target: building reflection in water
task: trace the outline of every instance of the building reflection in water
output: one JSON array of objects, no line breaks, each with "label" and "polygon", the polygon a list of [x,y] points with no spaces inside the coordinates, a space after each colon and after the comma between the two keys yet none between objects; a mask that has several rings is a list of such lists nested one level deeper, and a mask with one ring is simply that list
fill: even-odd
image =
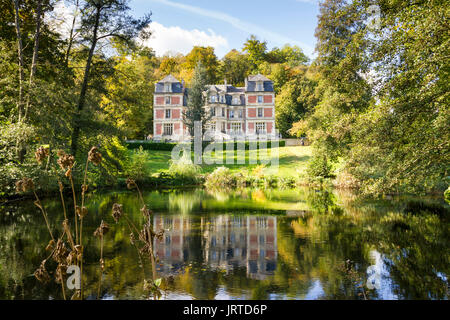
[{"label": "building reflection in water", "polygon": [[154,223],[157,230],[161,228],[166,230],[163,239],[155,241],[155,246],[159,261],[158,271],[163,275],[170,275],[178,273],[189,263],[199,263],[206,264],[209,268],[223,270],[228,273],[238,268],[246,268],[247,276],[254,279],[263,279],[274,274],[277,258],[277,221],[275,216],[240,216],[222,215],[211,217],[192,218],[180,215],[170,216],[155,215]]}]

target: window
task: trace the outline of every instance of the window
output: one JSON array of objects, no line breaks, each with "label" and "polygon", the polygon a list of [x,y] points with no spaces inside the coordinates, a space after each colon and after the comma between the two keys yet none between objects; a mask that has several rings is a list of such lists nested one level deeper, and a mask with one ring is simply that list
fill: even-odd
[{"label": "window", "polygon": [[240,101],[239,97],[234,97],[233,102],[234,105],[239,105],[240,103],[239,99]]},{"label": "window", "polygon": [[257,91],[264,91],[263,88],[263,83],[262,82],[258,82],[257,85]]},{"label": "window", "polygon": [[171,98],[172,97],[169,96],[165,97],[165,103],[166,105],[170,105],[171,103]]},{"label": "window", "polygon": [[171,83],[166,83],[165,86],[165,92],[171,92]]},{"label": "window", "polygon": [[216,111],[215,107],[214,107],[210,109],[211,116],[215,116],[216,115]]},{"label": "window", "polygon": [[214,95],[212,95],[210,100],[211,100],[212,103],[215,103],[216,101],[216,96]]},{"label": "window", "polygon": [[165,112],[165,117],[166,119],[170,119],[171,117],[171,109],[166,109]]},{"label": "window", "polygon": [[263,103],[263,97],[264,96],[260,95],[258,97],[258,103]]},{"label": "window", "polygon": [[236,133],[242,132],[241,131],[241,123],[232,123],[231,126],[232,131]]},{"label": "window", "polygon": [[234,118],[234,110],[230,110],[229,113],[229,118]]},{"label": "window", "polygon": [[222,108],[222,117],[225,117],[225,108]]},{"label": "window", "polygon": [[256,134],[260,134],[265,133],[266,128],[265,123],[256,123]]},{"label": "window", "polygon": [[225,129],[225,124],[223,121],[221,124],[221,130],[224,134],[226,132]]},{"label": "window", "polygon": [[243,118],[243,110],[239,110],[238,112],[238,116],[239,118]]},{"label": "window", "polygon": [[220,96],[220,101],[221,103],[225,103],[225,96],[223,95]]},{"label": "window", "polygon": [[215,132],[216,130],[216,124],[214,123],[213,122],[210,126],[210,131]]},{"label": "window", "polygon": [[172,135],[173,133],[173,124],[164,124],[164,133],[162,134],[167,135]]},{"label": "window", "polygon": [[258,108],[258,117],[263,117],[263,108]]}]

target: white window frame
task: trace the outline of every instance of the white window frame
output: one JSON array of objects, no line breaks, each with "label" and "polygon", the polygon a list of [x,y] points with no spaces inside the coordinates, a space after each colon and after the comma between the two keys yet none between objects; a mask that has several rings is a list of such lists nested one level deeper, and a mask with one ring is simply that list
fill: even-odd
[{"label": "white window frame", "polygon": [[216,101],[216,96],[215,95],[211,95],[211,97],[210,101],[213,103],[217,102]]},{"label": "white window frame", "polygon": [[229,113],[229,118],[234,118],[234,110],[230,110]]},{"label": "white window frame", "polygon": [[170,119],[172,114],[171,113],[171,109],[166,109],[165,112],[165,117],[166,119]]},{"label": "white window frame", "polygon": [[171,105],[171,96],[166,96],[165,99],[165,104],[167,105]]},{"label": "white window frame", "polygon": [[231,131],[234,133],[240,133],[242,130],[242,124],[240,123],[231,123]]},{"label": "white window frame", "polygon": [[238,118],[243,118],[243,111],[241,108],[238,112]]},{"label": "white window frame", "polygon": [[264,116],[264,112],[263,108],[259,108],[258,107],[257,112],[258,117],[263,117]]},{"label": "white window frame", "polygon": [[165,83],[164,88],[165,88],[165,92],[171,92],[171,83]]},{"label": "white window frame", "polygon": [[169,136],[173,135],[173,124],[171,123],[167,123],[163,124],[163,135],[165,135]]},{"label": "white window frame", "polygon": [[258,95],[257,100],[258,103],[263,103],[263,96],[262,95]]},{"label": "white window frame", "polygon": [[266,123],[264,122],[259,122],[255,123],[255,133],[258,134],[265,134],[266,132]]},{"label": "white window frame", "polygon": [[264,84],[261,82],[257,82],[257,91],[264,91]]}]

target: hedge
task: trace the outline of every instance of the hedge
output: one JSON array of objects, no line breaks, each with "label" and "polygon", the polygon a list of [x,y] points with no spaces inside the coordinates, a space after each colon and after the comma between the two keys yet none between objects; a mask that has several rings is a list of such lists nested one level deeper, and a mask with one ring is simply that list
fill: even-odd
[{"label": "hedge", "polygon": [[[178,143],[171,143],[161,142],[161,143],[146,141],[134,141],[132,142],[126,142],[127,149],[139,149],[141,145],[144,150],[163,151],[171,151]],[[228,144],[234,144],[233,148],[236,150],[238,142],[223,142],[223,149],[226,150]],[[206,148],[212,142],[203,141],[202,149]],[[281,139],[278,143],[279,147],[285,147],[285,141]],[[249,141],[245,141],[245,149],[248,150],[250,145]],[[271,148],[272,143],[269,141],[265,143],[267,148]],[[259,149],[261,143],[257,141],[257,148]],[[215,143],[220,143],[219,141]]]}]

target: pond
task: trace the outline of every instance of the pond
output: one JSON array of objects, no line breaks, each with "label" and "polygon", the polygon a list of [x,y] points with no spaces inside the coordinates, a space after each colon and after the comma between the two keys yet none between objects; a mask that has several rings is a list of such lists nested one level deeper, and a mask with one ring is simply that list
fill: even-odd
[{"label": "pond", "polygon": [[[157,277],[161,279],[161,299],[449,299],[450,254],[449,249],[449,208],[440,199],[399,197],[379,200],[363,200],[350,193],[307,188],[283,190],[253,189],[212,191],[204,189],[153,191],[143,192],[144,201],[154,212],[152,219],[156,231],[163,229],[165,233],[153,243],[158,260],[155,264]],[[84,296],[88,299],[148,299],[150,294],[144,289],[144,280],[152,278],[150,263],[130,242],[130,225],[125,218],[115,222],[111,215],[113,203],[121,203],[129,221],[138,226],[142,225],[143,219],[137,194],[127,190],[115,192],[89,194],[86,200],[89,212],[84,222],[85,251],[83,272]],[[44,250],[50,239],[43,217],[31,200],[6,204],[0,207],[0,299],[63,299],[61,286],[54,281],[43,284],[32,275],[49,253]],[[52,229],[59,230],[63,219],[62,206],[58,199],[44,199]],[[109,224],[111,230],[105,235],[103,247],[104,271],[100,269],[100,240],[91,235],[103,219]],[[68,214],[73,219],[70,200],[66,199]],[[55,268],[48,267],[51,277]],[[66,288],[68,296],[74,292]]]}]

